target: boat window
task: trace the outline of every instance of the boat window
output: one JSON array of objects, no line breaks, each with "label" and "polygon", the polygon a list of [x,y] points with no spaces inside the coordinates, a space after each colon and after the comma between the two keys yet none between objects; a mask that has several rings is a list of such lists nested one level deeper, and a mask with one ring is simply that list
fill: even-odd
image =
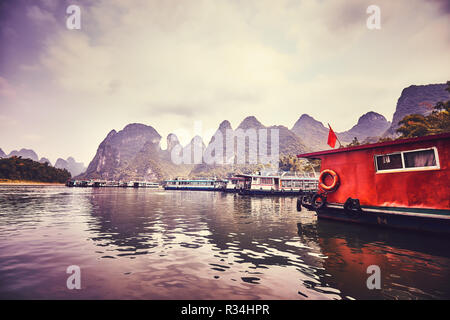
[{"label": "boat window", "polygon": [[376,168],[377,172],[383,173],[384,172],[392,172],[407,171],[416,170],[439,169],[439,162],[436,148],[431,148],[429,149],[422,149],[418,150],[404,151],[394,154],[379,155],[375,156]]},{"label": "boat window", "polygon": [[436,166],[436,160],[434,152],[434,150],[430,149],[431,150],[426,150],[410,152],[406,152],[404,153],[405,163],[405,167],[408,168],[419,167],[423,167]]},{"label": "boat window", "polygon": [[376,157],[378,171],[385,170],[399,169],[403,168],[401,155],[399,152],[398,154],[382,155]]}]

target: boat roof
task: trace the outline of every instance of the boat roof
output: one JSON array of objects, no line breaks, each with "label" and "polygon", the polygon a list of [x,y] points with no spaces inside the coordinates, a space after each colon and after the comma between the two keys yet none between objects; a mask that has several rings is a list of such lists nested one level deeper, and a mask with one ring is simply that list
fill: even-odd
[{"label": "boat roof", "polygon": [[174,179],[172,180],[164,180],[167,182],[179,181],[188,182],[207,182],[205,181],[214,182],[219,182],[222,180],[212,179]]},{"label": "boat roof", "polygon": [[325,150],[316,152],[300,154],[296,156],[299,158],[313,158],[311,159],[317,158],[320,156],[339,153],[343,152],[347,152],[368,149],[379,148],[396,145],[400,145],[419,142],[436,140],[445,139],[450,139],[450,132],[446,133],[413,138],[400,139],[389,141],[362,145],[349,147],[345,147],[336,149]]},{"label": "boat roof", "polygon": [[318,179],[314,177],[298,176],[293,176],[273,175],[269,175],[249,174],[239,174],[235,176],[238,177],[249,178],[253,177],[268,178],[279,178],[283,180],[291,179],[304,180],[316,180]]}]

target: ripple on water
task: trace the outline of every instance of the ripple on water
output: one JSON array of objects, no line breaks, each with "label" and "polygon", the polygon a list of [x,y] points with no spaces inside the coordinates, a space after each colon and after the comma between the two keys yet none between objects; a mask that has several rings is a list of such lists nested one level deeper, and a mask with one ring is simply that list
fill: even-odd
[{"label": "ripple on water", "polygon": [[[449,298],[450,262],[449,241],[405,234],[388,233],[367,228],[317,220],[315,215],[303,211],[301,217],[295,210],[295,198],[256,198],[205,192],[169,192],[107,188],[103,189],[47,187],[0,188],[0,297],[43,298],[68,298],[68,293],[64,289],[67,265],[80,265],[89,284],[79,297],[92,298],[240,299],[247,298],[282,299],[332,299],[385,298],[390,299]],[[366,269],[369,263],[379,265],[383,271],[383,289],[376,292],[367,290],[365,283],[367,276]]]}]

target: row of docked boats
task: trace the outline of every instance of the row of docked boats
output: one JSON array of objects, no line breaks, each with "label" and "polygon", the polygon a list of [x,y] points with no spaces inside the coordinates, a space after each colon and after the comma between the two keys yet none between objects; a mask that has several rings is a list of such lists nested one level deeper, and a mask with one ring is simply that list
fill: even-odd
[{"label": "row of docked boats", "polygon": [[215,191],[232,192],[250,195],[294,195],[314,193],[317,191],[318,183],[318,179],[314,173],[303,174],[299,175],[297,174],[291,175],[287,172],[279,173],[264,173],[260,172],[256,174],[240,174],[230,178],[221,180],[213,178],[205,179],[186,179],[180,178],[165,181],[164,189],[169,190],[186,190],[209,191]]},{"label": "row of docked boats", "polygon": [[139,181],[130,181],[126,182],[122,181],[117,181],[95,180],[70,180],[66,182],[66,186],[71,187],[113,187],[136,188],[160,188],[160,186],[157,182]]},{"label": "row of docked boats", "polygon": [[171,180],[166,180],[161,186],[158,182],[136,181],[125,182],[119,181],[91,180],[69,180],[66,185],[70,187],[118,187],[141,188],[163,188],[166,190],[217,191],[250,195],[292,195],[311,194],[316,192],[318,187],[318,179],[314,172],[305,174],[290,174],[286,172],[278,173],[260,172],[256,174],[241,174],[226,179],[208,178],[194,179],[178,178]]}]

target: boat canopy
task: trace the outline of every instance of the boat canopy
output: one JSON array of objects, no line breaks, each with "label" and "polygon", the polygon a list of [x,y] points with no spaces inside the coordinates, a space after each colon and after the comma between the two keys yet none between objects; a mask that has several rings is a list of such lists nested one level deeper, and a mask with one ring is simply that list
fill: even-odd
[{"label": "boat canopy", "polygon": [[240,174],[236,175],[236,177],[249,178],[271,178],[292,179],[317,179],[315,178],[315,174],[314,172],[314,177],[311,176],[311,173],[306,173],[300,174],[294,173],[294,175],[291,174],[293,173],[287,172],[281,172],[283,173],[273,174]]},{"label": "boat canopy", "polygon": [[173,180],[164,180],[167,182],[220,182],[220,180],[214,179],[183,179],[175,179]]}]

